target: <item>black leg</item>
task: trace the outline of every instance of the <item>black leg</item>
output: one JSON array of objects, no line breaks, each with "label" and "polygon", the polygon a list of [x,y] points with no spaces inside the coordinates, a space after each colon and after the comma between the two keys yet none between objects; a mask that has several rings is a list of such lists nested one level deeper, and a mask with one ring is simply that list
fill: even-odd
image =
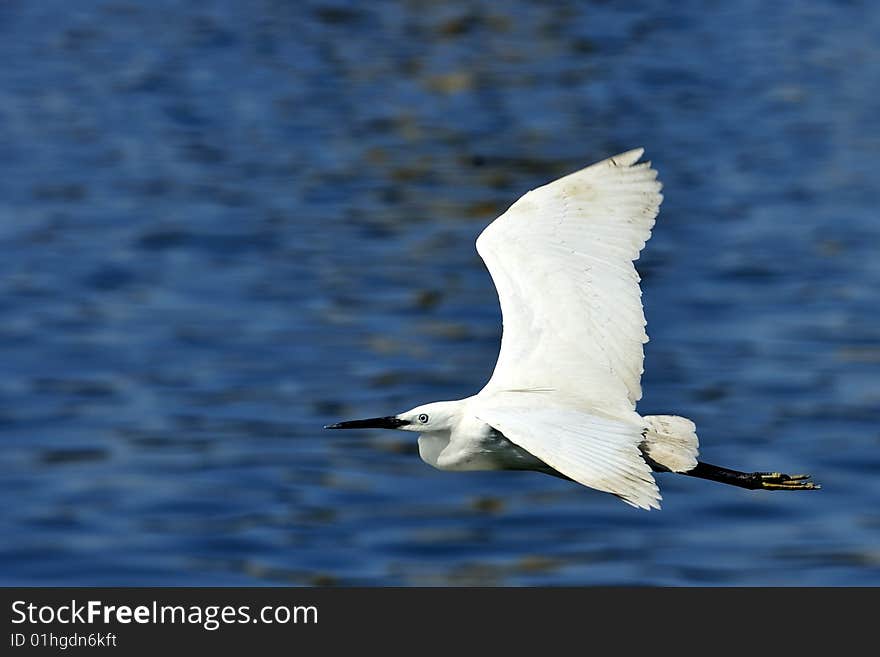
[{"label": "black leg", "polygon": [[775,472],[760,472],[746,473],[701,462],[695,468],[682,474],[754,490],[811,490],[820,489],[819,485],[809,481],[810,475],[791,475]]}]

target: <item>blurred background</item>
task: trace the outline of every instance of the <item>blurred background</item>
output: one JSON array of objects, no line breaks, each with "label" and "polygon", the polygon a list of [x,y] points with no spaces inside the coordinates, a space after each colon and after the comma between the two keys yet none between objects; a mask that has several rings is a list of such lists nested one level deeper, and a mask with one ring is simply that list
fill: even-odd
[{"label": "blurred background", "polygon": [[[860,1],[614,2],[233,1],[8,0],[0,4],[0,281],[0,583],[8,585],[880,585],[880,258],[876,161],[880,151],[880,4]],[[496,358],[501,323],[494,288],[472,244],[484,226],[526,190],[595,161],[641,144],[660,172],[667,195],[652,239],[639,261],[649,333],[641,413],[677,413],[697,421],[703,460],[745,470],[810,471],[825,489],[817,494],[760,493],[662,474],[663,511],[638,512],[610,496],[535,473],[440,473],[419,461],[414,435],[391,432],[323,432],[325,422],[400,412],[422,402],[469,396],[486,382]]]}]

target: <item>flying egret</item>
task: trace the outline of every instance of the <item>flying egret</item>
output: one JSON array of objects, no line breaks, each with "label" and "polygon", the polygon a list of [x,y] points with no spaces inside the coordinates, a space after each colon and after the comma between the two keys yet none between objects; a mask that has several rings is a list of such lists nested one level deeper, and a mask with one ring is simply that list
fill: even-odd
[{"label": "flying egret", "polygon": [[326,429],[383,428],[417,432],[420,457],[440,470],[534,470],[561,477],[615,495],[635,508],[660,508],[661,496],[652,472],[673,472],[752,489],[775,490],[818,490],[809,476],[767,472],[744,473],[698,461],[698,440],[692,420],[672,415],[638,415],[635,405],[642,395],[643,345],[647,340],[638,275],[633,264],[649,237],[662,200],[661,185],[650,162],[638,163],[645,150],[640,148],[611,157],[526,193],[482,232],[475,244],[495,283],[502,309],[503,329],[500,351],[492,377],[479,393],[466,399],[428,403],[397,415],[331,424]]}]

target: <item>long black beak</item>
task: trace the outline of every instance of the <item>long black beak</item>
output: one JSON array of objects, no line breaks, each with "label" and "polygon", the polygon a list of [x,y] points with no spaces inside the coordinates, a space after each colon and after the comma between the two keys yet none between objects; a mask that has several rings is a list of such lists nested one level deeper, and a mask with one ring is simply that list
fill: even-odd
[{"label": "long black beak", "polygon": [[403,420],[393,416],[382,417],[341,422],[334,424],[324,426],[324,429],[361,429],[366,428],[389,429],[396,429],[411,423],[407,420]]}]

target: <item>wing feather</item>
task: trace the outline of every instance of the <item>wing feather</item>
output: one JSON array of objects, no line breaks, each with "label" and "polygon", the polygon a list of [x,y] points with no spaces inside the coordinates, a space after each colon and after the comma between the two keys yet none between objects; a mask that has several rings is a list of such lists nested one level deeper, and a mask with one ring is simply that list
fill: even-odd
[{"label": "wing feather", "polygon": [[504,327],[500,352],[493,375],[481,394],[513,389],[548,388],[592,406],[632,413],[641,395],[640,377],[643,371],[643,345],[647,340],[638,274],[632,264],[648,239],[662,200],[657,173],[648,162],[637,164],[644,149],[635,149],[592,165],[525,194],[481,233],[476,246],[496,285],[502,309]]},{"label": "wing feather", "polygon": [[562,408],[519,402],[512,404],[502,404],[481,407],[478,413],[479,418],[502,433],[511,441],[543,461],[559,472],[588,487],[615,494],[628,504],[644,509],[659,508],[661,497],[650,468],[642,457],[639,446],[643,438],[641,425],[592,415],[570,408]]}]

